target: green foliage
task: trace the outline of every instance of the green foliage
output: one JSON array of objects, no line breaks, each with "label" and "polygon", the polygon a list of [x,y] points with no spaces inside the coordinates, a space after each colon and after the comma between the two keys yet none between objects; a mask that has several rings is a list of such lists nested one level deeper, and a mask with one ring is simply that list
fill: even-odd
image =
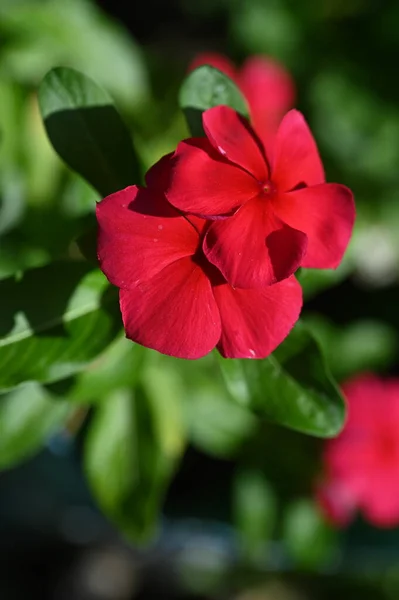
[{"label": "green foliage", "polygon": [[63,424],[71,411],[71,406],[66,402],[53,399],[50,391],[43,386],[35,382],[27,382],[9,391],[0,394],[0,469],[9,468],[28,458],[39,450],[51,435],[55,433]]},{"label": "green foliage", "polygon": [[96,404],[106,398],[115,390],[134,388],[137,383],[142,365],[145,359],[145,352],[143,348],[118,335],[116,340],[106,347],[105,351],[100,355],[83,371],[77,374],[73,388],[69,392],[69,400],[74,403],[87,405]]},{"label": "green foliage", "polygon": [[84,0],[52,0],[48,1],[38,0],[3,0],[0,4],[0,31],[2,39],[2,58],[0,76],[3,72],[11,74],[12,78],[22,84],[36,85],[48,70],[57,65],[63,65],[82,70],[97,80],[127,106],[137,105],[146,100],[148,92],[147,74],[142,51],[120,23],[114,22],[99,11],[95,4]]},{"label": "green foliage", "polygon": [[64,68],[56,68],[49,72],[44,79],[39,89],[39,101],[41,113],[50,140],[56,150],[66,163],[85,178],[104,196],[123,188],[140,179],[140,166],[132,145],[129,134],[115,108],[109,95],[86,76],[72,69]]},{"label": "green foliage", "polygon": [[313,435],[328,437],[336,435],[342,427],[345,419],[345,404],[332,377],[316,342],[304,325],[299,322],[287,339],[283,343],[271,356],[263,360],[220,360],[221,367],[226,379],[226,383],[233,397],[237,401],[276,423]]},{"label": "green foliage", "polygon": [[255,561],[265,555],[265,546],[272,536],[276,521],[277,505],[277,500],[272,487],[261,471],[257,471],[247,468],[238,471],[234,482],[233,501],[234,520],[239,535],[241,551],[246,560]]},{"label": "green foliage", "polygon": [[306,324],[320,344],[326,357],[329,366],[333,374],[338,380],[342,380],[353,375],[362,370],[380,370],[393,364],[397,353],[397,338],[394,329],[381,321],[365,320],[354,321],[344,327],[338,327],[319,315],[308,315],[305,320]]},{"label": "green foliage", "polygon": [[320,567],[329,559],[334,551],[335,541],[335,536],[333,530],[328,526],[315,505],[310,501],[306,499],[301,499],[290,504],[287,508],[284,516],[283,529],[283,539],[288,552],[298,565],[305,568]]},{"label": "green foliage", "polygon": [[126,537],[139,541],[145,541],[154,534],[166,486],[175,468],[175,463],[184,446],[180,438],[175,444],[176,428],[180,422],[178,411],[168,411],[168,423],[163,419],[159,412],[162,408],[162,403],[151,401],[151,393],[147,392],[145,385],[138,385],[134,391],[126,389],[113,392],[106,400],[97,407],[90,426],[85,445],[85,467],[89,483],[97,501],[105,513],[121,530]]},{"label": "green foliage", "polygon": [[[397,350],[397,291],[398,273],[398,180],[399,135],[398,96],[395,86],[398,12],[387,8],[384,21],[376,21],[369,38],[360,19],[353,35],[353,17],[358,10],[367,25],[373,8],[366,2],[290,3],[284,0],[268,3],[257,0],[209,0],[200,5],[184,1],[185,11],[193,13],[196,25],[210,16],[225,19],[227,54],[243,60],[254,50],[282,59],[292,69],[298,88],[297,106],[303,111],[316,137],[329,181],[340,181],[354,188],[357,202],[357,230],[343,264],[335,271],[303,269],[298,275],[306,300],[312,299],[312,315],[304,308],[304,320],[269,358],[259,361],[217,359],[214,354],[194,362],[163,357],[128,341],[122,335],[116,294],[96,267],[95,202],[102,196],[142,180],[143,168],[171,150],[185,134],[184,118],[177,106],[176,94],[192,135],[202,136],[202,111],[222,103],[248,117],[247,103],[236,84],[218,70],[206,65],[188,74],[180,87],[189,52],[171,66],[172,52],[162,52],[164,40],[150,41],[146,57],[125,29],[87,0],[0,0],[0,390],[0,469],[10,468],[38,453],[50,438],[64,429],[72,416],[79,413],[86,475],[95,501],[124,536],[134,541],[147,541],[156,531],[166,492],[188,445],[212,462],[233,472],[232,513],[243,558],[253,564],[278,564],[267,543],[278,537],[294,564],[309,569],[331,564],[335,538],[309,499],[291,500],[310,491],[319,466],[321,442],[291,430],[325,438],[337,434],[344,421],[344,404],[330,372],[340,381],[365,369],[387,370],[393,366]],[[328,295],[333,294],[345,327],[313,312],[332,313]],[[346,318],[351,295],[360,280],[361,301],[356,304],[356,321]],[[210,481],[210,504],[218,504],[218,481]],[[195,487],[186,494],[194,517],[197,492]],[[198,40],[183,39],[183,45],[201,50]],[[113,97],[126,118],[126,126],[113,105]],[[342,289],[326,290],[346,281]]]},{"label": "green foliage", "polygon": [[179,104],[184,113],[192,136],[204,136],[202,124],[202,113],[206,110],[218,105],[227,105],[234,109],[245,117],[248,117],[248,109],[245,99],[236,85],[225,74],[210,66],[205,65],[196,69],[191,73],[187,77],[183,83],[179,95]]},{"label": "green foliage", "polygon": [[257,419],[247,407],[232,402],[222,385],[218,385],[209,380],[201,383],[197,389],[192,389],[186,404],[186,411],[191,440],[194,445],[206,452],[219,457],[228,457],[237,455],[246,440],[251,437],[256,429]]},{"label": "green foliage", "polygon": [[104,276],[97,270],[84,263],[74,262],[59,262],[25,272],[22,277],[6,279],[0,282],[0,296],[4,299],[0,319],[1,334],[0,343],[0,360],[3,367],[0,374],[0,388],[9,388],[30,380],[46,383],[65,378],[82,369],[105,348],[114,337],[119,324],[114,310],[115,302],[115,291],[110,289]]}]

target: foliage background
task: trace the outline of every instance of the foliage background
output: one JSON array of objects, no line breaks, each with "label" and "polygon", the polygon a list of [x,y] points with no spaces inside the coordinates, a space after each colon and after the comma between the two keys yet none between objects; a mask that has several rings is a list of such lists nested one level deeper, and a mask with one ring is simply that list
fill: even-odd
[{"label": "foliage background", "polygon": [[[104,355],[73,380],[26,384],[2,395],[0,403],[0,548],[5,559],[0,564],[0,595],[5,598],[24,598],[35,593],[42,598],[112,599],[162,597],[310,599],[331,598],[342,592],[354,598],[398,598],[399,531],[377,531],[359,519],[345,532],[333,531],[322,519],[312,499],[314,480],[319,472],[322,441],[263,422],[241,405],[229,402],[219,373],[207,359],[194,364],[169,360],[136,348],[118,336]],[[60,65],[77,68],[107,89],[132,133],[142,172],[186,134],[186,126],[177,105],[177,94],[188,65],[198,51],[219,50],[239,63],[249,55],[261,52],[281,60],[292,73],[298,88],[298,108],[304,112],[319,144],[329,180],[345,183],[355,192],[358,216],[354,238],[342,267],[335,274],[302,274],[307,297],[304,318],[322,345],[330,367],[338,382],[363,369],[398,375],[399,177],[399,87],[397,82],[399,10],[396,2],[363,0],[290,1],[286,0],[180,0],[134,4],[77,0],[0,0],[0,326],[5,331],[16,301],[23,307],[26,298],[10,294],[9,277],[31,267],[44,267],[52,261],[73,257],[78,251],[74,241],[91,222],[96,192],[63,164],[48,143],[38,110],[37,87],[49,68]],[[36,308],[53,310],[66,299],[53,291],[69,285],[68,301],[79,303],[75,288],[76,278],[87,283],[77,291],[101,310],[85,333],[83,363],[100,352],[101,335],[111,335],[118,317],[107,308],[100,283],[87,266],[62,272],[56,265],[21,288]],[[2,356],[0,377],[12,384],[24,368],[27,380],[32,359],[41,347],[35,346],[28,361],[25,351]],[[145,547],[136,544],[152,531],[156,537]],[[62,367],[74,369],[75,354]],[[73,322],[68,333],[81,332]]]}]

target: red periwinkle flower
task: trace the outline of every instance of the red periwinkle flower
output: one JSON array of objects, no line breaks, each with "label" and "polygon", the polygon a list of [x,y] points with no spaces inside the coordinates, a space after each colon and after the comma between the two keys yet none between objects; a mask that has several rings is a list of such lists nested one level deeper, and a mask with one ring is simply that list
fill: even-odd
[{"label": "red periwinkle flower", "polygon": [[286,114],[278,130],[273,151],[266,158],[266,151],[255,132],[244,118],[228,106],[218,106],[203,112],[203,124],[207,138],[193,138],[181,142],[170,160],[168,180],[164,191],[170,203],[185,213],[195,214],[213,220],[204,237],[203,249],[208,260],[216,266],[233,287],[253,289],[267,286],[290,276],[299,266],[311,268],[334,268],[338,266],[350,239],[355,217],[354,203],[351,191],[343,185],[325,183],[323,167],[312,135],[301,113],[293,109]]},{"label": "red periwinkle flower", "polygon": [[369,522],[379,527],[391,527],[399,524],[399,379],[382,379],[370,374],[363,374],[347,382],[343,387],[348,404],[348,420],[341,434],[336,438],[328,441],[325,446],[324,459],[325,477],[317,492],[317,497],[329,520],[338,525],[346,525],[351,519],[358,508]]},{"label": "red periwinkle flower", "polygon": [[209,223],[202,218],[183,216],[167,202],[163,195],[146,188],[132,186],[107,197],[98,204],[96,213],[99,226],[98,253],[101,268],[111,283],[120,288],[120,305],[126,336],[137,343],[175,357],[194,359],[204,356],[216,346],[224,357],[237,358],[264,358],[286,337],[298,318],[302,303],[301,288],[294,277],[263,290],[242,290],[231,287],[216,268],[208,262],[202,250],[202,241]]},{"label": "red periwinkle flower", "polygon": [[240,69],[236,69],[234,65],[228,58],[221,54],[211,52],[198,54],[190,65],[190,70],[205,64],[213,66],[226,74],[237,84],[246,98],[250,109],[251,121],[259,136],[268,147],[272,147],[278,127],[285,113],[294,106],[295,96],[295,84],[290,74],[280,63],[269,57],[258,55],[250,57],[246,60]]}]

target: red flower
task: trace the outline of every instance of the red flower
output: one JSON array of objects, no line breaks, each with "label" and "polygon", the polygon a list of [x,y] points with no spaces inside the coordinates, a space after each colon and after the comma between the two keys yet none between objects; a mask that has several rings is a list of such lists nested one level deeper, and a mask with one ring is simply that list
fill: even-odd
[{"label": "red flower", "polygon": [[286,114],[278,130],[273,152],[268,161],[263,147],[254,131],[244,119],[228,106],[218,106],[203,112],[203,123],[207,138],[194,138],[181,142],[170,161],[170,171],[165,190],[169,202],[181,211],[214,220],[205,235],[203,248],[208,260],[216,266],[233,287],[246,288],[264,287],[290,276],[300,266],[311,268],[336,268],[340,262],[351,236],[355,214],[352,192],[342,185],[325,183],[323,168],[314,139],[302,115],[295,109]]},{"label": "red flower", "polygon": [[233,358],[263,358],[270,354],[287,335],[299,317],[302,301],[301,289],[294,276],[265,290],[244,290],[232,288],[206,259],[202,251],[202,242],[208,222],[200,218],[183,216],[167,202],[164,196],[149,189],[131,186],[104,199],[97,206],[97,218],[99,226],[98,253],[101,268],[111,282],[120,288],[120,306],[127,337],[145,346],[176,357],[193,359],[204,356],[216,346],[223,356]]},{"label": "red flower", "polygon": [[338,525],[345,525],[352,517],[356,508],[360,510],[369,522],[379,527],[391,527],[399,524],[399,379],[391,379],[383,380],[373,375],[362,375],[344,384],[343,389],[348,402],[349,416],[345,428],[338,437],[326,443],[324,455],[325,480],[318,490],[318,499],[328,518]]},{"label": "red flower", "polygon": [[270,57],[260,56],[254,56],[247,59],[238,71],[233,64],[227,57],[217,53],[200,53],[190,65],[190,71],[206,63],[213,66],[226,74],[237,84],[246,98],[250,109],[251,120],[259,136],[269,148],[272,144],[279,125],[285,113],[294,106],[295,96],[295,84],[289,72],[279,63]]}]

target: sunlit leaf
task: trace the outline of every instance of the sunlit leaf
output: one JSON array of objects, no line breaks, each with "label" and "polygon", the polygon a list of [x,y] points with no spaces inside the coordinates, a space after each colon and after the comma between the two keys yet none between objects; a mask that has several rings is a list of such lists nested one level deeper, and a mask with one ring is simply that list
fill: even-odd
[{"label": "sunlit leaf", "polygon": [[50,436],[62,426],[71,409],[68,403],[53,399],[48,390],[40,384],[33,382],[28,382],[0,395],[0,469],[8,468],[20,462],[29,458],[41,448]]},{"label": "sunlit leaf", "polygon": [[42,76],[55,65],[66,65],[83,71],[105,86],[117,100],[130,109],[142,103],[148,97],[148,85],[146,69],[142,50],[120,20],[113,20],[109,14],[104,14],[94,2],[78,0],[52,0],[48,3],[41,0],[1,0],[0,5],[0,36],[2,40],[2,67],[13,79],[24,85],[35,86]]},{"label": "sunlit leaf", "polygon": [[261,360],[231,360],[221,359],[220,363],[230,392],[240,402],[250,407],[259,414],[279,424],[310,434],[322,437],[335,436],[343,426],[345,415],[345,403],[326,365],[318,345],[305,326],[299,323],[279,348],[268,358]]},{"label": "sunlit leaf", "polygon": [[248,116],[248,110],[245,99],[240,91],[233,81],[226,75],[215,68],[207,65],[202,65],[190,73],[185,80],[180,90],[179,99],[180,107],[184,112],[190,131],[193,136],[200,136],[204,135],[202,124],[202,113],[206,110],[215,106],[221,105],[225,105],[229,106],[246,117]]},{"label": "sunlit leaf", "polygon": [[0,296],[2,300],[2,309],[0,315],[0,388],[13,387],[24,381],[35,380],[44,383],[52,382],[66,377],[82,369],[106,347],[116,334],[119,324],[119,319],[116,296],[116,290],[110,288],[103,274],[85,263],[73,262],[57,262],[27,271],[22,278],[9,278],[0,282]]},{"label": "sunlit leaf", "polygon": [[139,378],[141,371],[141,367],[145,354],[145,349],[124,337],[120,337],[107,347],[105,351],[82,372],[77,375],[75,383],[67,398],[72,402],[87,404],[96,404],[115,390],[129,388],[133,389]]},{"label": "sunlit leaf", "polygon": [[[145,541],[155,532],[159,515],[160,508],[168,481],[174,469],[174,455],[165,449],[164,440],[160,437],[157,419],[147,394],[143,387],[137,386],[135,390],[120,390],[115,392],[97,407],[87,435],[85,449],[85,467],[89,483],[95,498],[104,512],[118,527],[125,537],[138,541]],[[162,398],[158,396],[158,401],[162,403]]]}]

